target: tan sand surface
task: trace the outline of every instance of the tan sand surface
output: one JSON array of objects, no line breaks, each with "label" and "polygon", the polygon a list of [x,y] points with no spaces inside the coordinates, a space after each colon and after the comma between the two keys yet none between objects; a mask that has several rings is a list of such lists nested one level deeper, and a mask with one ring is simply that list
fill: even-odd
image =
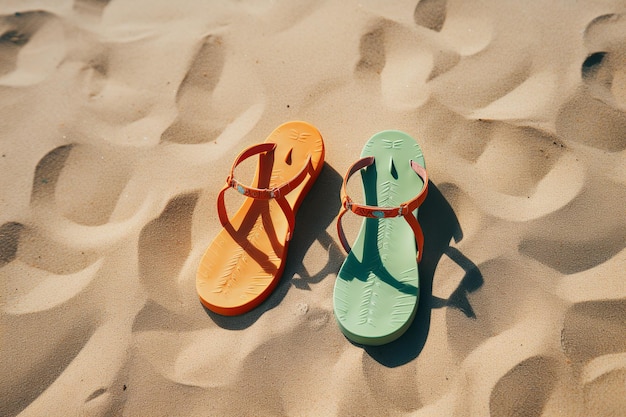
[{"label": "tan sand surface", "polygon": [[[354,1],[4,0],[0,5],[0,416],[626,416],[626,4],[622,0],[556,1],[472,0]],[[333,317],[332,290],[343,256],[335,230],[341,178],[370,136],[385,128],[405,130],[422,144],[431,181],[429,198],[419,212],[427,243],[420,268],[421,300],[415,321],[404,336],[389,345],[364,349],[345,340]],[[202,308],[195,290],[195,272],[203,252],[220,229],[214,202],[235,156],[245,147],[263,141],[277,125],[290,120],[307,120],[320,130],[326,142],[326,166],[300,210],[283,278],[274,294],[258,308],[240,317],[220,317]],[[348,235],[353,239],[361,219],[347,216]],[[233,211],[242,200],[231,192],[226,202]]]}]

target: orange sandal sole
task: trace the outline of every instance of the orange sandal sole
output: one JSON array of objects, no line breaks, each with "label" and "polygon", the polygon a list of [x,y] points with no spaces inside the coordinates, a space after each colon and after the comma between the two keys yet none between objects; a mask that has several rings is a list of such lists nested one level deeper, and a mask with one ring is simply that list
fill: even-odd
[{"label": "orange sandal sole", "polygon": [[[223,227],[203,255],[196,275],[196,288],[202,304],[212,311],[221,315],[231,316],[246,313],[261,304],[272,292],[280,280],[284,267],[289,243],[295,224],[295,214],[303,200],[322,170],[324,163],[325,149],[321,133],[313,126],[305,122],[296,121],[285,123],[274,130],[264,143],[247,148],[235,160],[225,186],[220,192],[217,199],[218,213]],[[255,155],[260,155],[252,187],[247,186],[234,179],[234,169],[239,163]],[[232,218],[228,217],[224,203],[224,192],[232,188],[247,198]]]}]

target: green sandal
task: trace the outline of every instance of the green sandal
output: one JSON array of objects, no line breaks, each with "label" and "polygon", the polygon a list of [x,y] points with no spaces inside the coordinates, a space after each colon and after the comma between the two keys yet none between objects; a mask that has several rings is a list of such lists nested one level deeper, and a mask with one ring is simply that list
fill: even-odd
[{"label": "green sandal", "polygon": [[[422,150],[415,140],[405,133],[398,131],[383,131],[373,136],[366,144],[359,160],[352,165],[344,178],[341,195],[342,207],[337,220],[337,230],[341,242],[348,255],[339,272],[334,289],[334,311],[339,326],[346,337],[356,343],[366,345],[381,345],[395,340],[407,330],[414,318],[419,298],[419,281],[418,264],[423,252],[424,237],[417,219],[417,209],[425,200],[428,190],[428,180]],[[351,250],[344,234],[341,219],[348,210],[360,216],[365,217],[355,243]],[[361,169],[366,206],[354,203],[346,193],[346,185],[349,178]]]}]

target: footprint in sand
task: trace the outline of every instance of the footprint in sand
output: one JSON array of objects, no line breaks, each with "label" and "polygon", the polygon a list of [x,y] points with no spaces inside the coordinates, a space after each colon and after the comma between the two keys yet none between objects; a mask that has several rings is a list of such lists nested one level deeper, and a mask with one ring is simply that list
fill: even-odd
[{"label": "footprint in sand", "polygon": [[380,77],[381,93],[386,106],[399,110],[408,110],[415,109],[423,105],[430,97],[430,90],[427,85],[428,81],[444,73],[457,64],[459,59],[458,54],[447,49],[432,39],[426,39],[423,34],[411,27],[392,21],[381,19],[372,29],[361,37],[359,47],[360,58],[355,68],[356,79],[375,77]]},{"label": "footprint in sand", "polygon": [[489,405],[490,415],[495,416],[541,416],[548,400],[558,381],[559,369],[557,360],[549,357],[541,356],[534,356],[521,362],[498,380],[491,393]]},{"label": "footprint in sand", "polygon": [[585,415],[617,416],[621,415],[626,408],[626,352],[603,355],[593,360],[584,368],[581,379],[584,385]]},{"label": "footprint in sand", "polygon": [[188,258],[191,248],[191,227],[193,214],[198,198],[197,192],[178,196],[171,199],[159,217],[146,224],[140,234],[138,246],[139,250],[138,257],[140,278],[151,299],[167,308],[176,310],[180,307],[181,297],[178,276]]},{"label": "footprint in sand", "polygon": [[220,80],[225,60],[225,49],[222,43],[222,38],[214,35],[208,35],[203,40],[177,92],[176,97],[178,109],[178,117],[163,133],[161,137],[162,141],[190,144],[201,143],[216,139],[221,130],[218,126],[223,126],[226,121],[226,115],[220,112],[220,106],[214,106],[209,98]]},{"label": "footprint in sand", "polygon": [[229,64],[226,60],[224,40],[221,36],[211,34],[204,37],[176,94],[176,100],[178,109],[177,118],[161,135],[161,141],[185,144],[197,144],[215,141],[220,143],[222,137],[227,140],[236,140],[228,136],[235,136],[239,139],[249,132],[260,119],[263,111],[263,105],[255,101],[255,95],[251,90],[242,95],[241,90],[249,87],[238,75],[236,80],[233,73],[224,71],[225,66]]},{"label": "footprint in sand", "polygon": [[[491,338],[505,333],[516,326],[520,322],[534,320],[543,313],[536,308],[531,310],[529,300],[541,300],[545,306],[552,300],[540,286],[529,286],[526,277],[533,277],[538,276],[543,272],[539,267],[503,256],[478,264],[476,269],[480,271],[480,282],[475,277],[473,291],[468,291],[465,296],[465,303],[472,315],[467,314],[460,307],[446,309],[446,320],[449,346],[461,357],[470,356],[472,352]],[[463,334],[461,330],[467,330],[467,334]],[[454,292],[449,298],[453,298]]]},{"label": "footprint in sand", "polygon": [[[0,354],[7,363],[12,363],[11,372],[0,379],[0,415],[17,415],[42,394],[66,369],[81,351],[95,330],[98,312],[94,310],[85,314],[84,303],[89,301],[89,289],[103,264],[95,252],[77,251],[61,243],[49,239],[35,228],[15,222],[10,222],[0,226],[0,278],[5,290],[1,307],[0,326],[3,330],[3,342],[0,346]],[[37,340],[37,349],[32,349],[29,340]],[[48,329],[43,336],[40,329]]]},{"label": "footprint in sand", "polygon": [[87,250],[79,251],[61,242],[52,240],[36,228],[12,222],[4,224],[0,228],[0,275],[9,290],[3,301],[2,310],[13,315],[36,313],[56,308],[65,304],[84,291],[95,278],[102,264],[97,253]]},{"label": "footprint in sand", "polygon": [[446,18],[446,7],[447,0],[421,0],[415,8],[414,15],[414,22],[419,25],[440,33]]},{"label": "footprint in sand", "polygon": [[132,148],[119,148],[106,143],[97,146],[86,144],[75,143],[57,147],[46,154],[38,163],[35,170],[30,200],[32,211],[32,223],[50,238],[78,251],[100,251],[105,250],[140,229],[150,217],[156,202],[145,188],[127,187],[133,178],[131,169],[139,154]]},{"label": "footprint in sand", "polygon": [[82,225],[95,226],[106,224],[109,220],[132,174],[132,163],[137,156],[132,150],[111,146],[106,143],[101,143],[96,146],[88,144],[79,144],[72,146],[60,172],[54,189],[56,205],[62,215],[74,222]]},{"label": "footprint in sand", "polygon": [[81,70],[80,83],[81,81],[82,90],[87,98],[91,100],[103,98],[103,91],[107,86],[108,81],[110,60],[106,49],[103,45],[89,39],[89,36],[85,35],[86,41],[85,49],[72,58],[80,60],[86,63]]},{"label": "footprint in sand", "polygon": [[103,12],[106,7],[110,2],[110,0],[75,0],[73,7],[76,11],[80,12],[85,15],[97,16],[101,16]]},{"label": "footprint in sand", "polygon": [[107,224],[130,177],[132,164],[137,155],[125,148],[117,148],[105,143],[97,146],[86,144],[71,144],[58,147],[47,153],[38,163],[35,172],[31,197],[31,204],[45,209],[79,225],[92,226],[99,226]]},{"label": "footprint in sand", "polygon": [[575,303],[566,311],[561,334],[561,346],[564,352],[573,363],[578,366],[584,365],[595,358],[605,355],[619,353],[626,353],[626,334],[623,327],[626,322],[626,300],[606,300]]},{"label": "footprint in sand", "polygon": [[47,153],[38,163],[35,170],[31,195],[31,204],[45,203],[54,197],[54,193],[59,176],[68,157],[72,149],[72,145],[64,145],[56,148]]},{"label": "footprint in sand", "polygon": [[42,81],[55,70],[65,55],[66,50],[64,30],[62,23],[54,14],[42,11],[34,11],[0,16],[0,85],[4,86],[17,87],[33,85]]},{"label": "footprint in sand", "polygon": [[583,144],[611,152],[623,151],[626,147],[626,138],[623,133],[626,129],[626,53],[623,48],[626,43],[626,15],[605,15],[596,18],[589,23],[584,33],[584,40],[589,52],[581,67],[581,76],[584,84],[576,93],[561,109],[558,115],[556,127],[559,135]]},{"label": "footprint in sand", "polygon": [[468,57],[479,53],[489,47],[494,39],[494,22],[489,9],[484,9],[477,5],[464,2],[449,2],[445,0],[421,0],[416,6],[414,12],[414,20],[417,25],[431,30],[437,33],[440,40],[446,47],[463,57]]},{"label": "footprint in sand", "polygon": [[626,334],[623,327],[626,322],[626,300],[602,300],[576,303],[566,311],[561,332],[561,347],[565,354],[572,363],[583,389],[586,415],[621,415],[626,404],[624,395],[626,384]]},{"label": "footprint in sand", "polygon": [[609,214],[611,213],[622,213],[626,203],[626,192],[623,185],[611,182],[603,178],[589,178],[579,194],[567,205],[529,223],[526,234],[518,246],[520,252],[564,274],[574,274],[600,265],[620,252],[626,245],[626,218]]},{"label": "footprint in sand", "polygon": [[25,226],[17,222],[9,222],[0,226],[0,268],[13,261],[16,257],[20,235]]},{"label": "footprint in sand", "polygon": [[[472,122],[462,119],[457,119],[457,123],[449,130],[449,134],[443,139],[450,148],[446,161],[450,172],[464,192],[468,193],[483,210],[492,216],[516,222],[536,219],[562,208],[575,198],[584,188],[585,174],[576,158],[563,141],[553,135],[531,127],[518,127],[505,122],[482,120]],[[479,186],[486,181],[491,187]]]},{"label": "footprint in sand", "polygon": [[[570,140],[599,149],[611,152],[618,152],[626,149],[626,137],[623,133],[626,129],[626,113],[611,104],[612,100],[600,100],[594,99],[592,89],[581,87],[574,95],[560,110],[557,116],[556,125],[557,134]],[[606,99],[608,95],[604,94],[600,95]]]},{"label": "footprint in sand", "polygon": [[622,111],[626,110],[626,53],[623,48],[626,41],[626,15],[612,14],[597,17],[590,22],[584,32],[584,42],[590,52],[582,65],[581,71],[583,79],[590,88],[593,95],[608,104]]},{"label": "footprint in sand", "polygon": [[[483,10],[467,7],[460,4],[451,5],[445,0],[421,0],[414,8],[412,26],[401,20],[380,19],[371,31],[362,36],[360,44],[360,59],[355,71],[358,77],[380,74],[382,95],[386,106],[398,110],[412,110],[420,107],[433,97],[455,111],[467,115],[507,95],[527,80],[531,74],[530,46],[528,42],[514,51],[510,51],[507,44],[494,37],[495,30],[506,25],[494,21],[491,15]],[[504,47],[507,57],[505,65],[502,61]],[[491,77],[484,77],[485,71],[490,71]]]},{"label": "footprint in sand", "polygon": [[355,72],[360,75],[365,76],[371,74],[375,74],[380,75],[385,65],[386,60],[385,53],[385,47],[384,40],[385,34],[383,26],[379,26],[363,35],[360,40],[360,59],[357,64]]},{"label": "footprint in sand", "polygon": [[103,262],[99,253],[131,233],[133,225],[141,224],[147,216],[146,211],[141,209],[126,221],[115,223],[108,219],[117,199],[111,196],[119,195],[127,179],[101,181],[103,175],[114,178],[121,173],[123,177],[123,164],[99,166],[99,162],[106,156],[119,162],[125,160],[103,150],[95,150],[86,145],[63,145],[52,150],[40,160],[35,169],[30,201],[30,214],[28,223],[8,222],[0,227],[0,273],[11,289],[3,304],[3,311],[16,315],[46,311],[65,305],[84,291],[98,275]]},{"label": "footprint in sand", "polygon": [[[5,362],[11,364],[10,372],[5,372],[4,377],[0,379],[0,416],[16,416],[40,397],[68,368],[85,347],[96,328],[97,319],[90,313],[86,314],[82,307],[72,309],[59,309],[52,313],[13,315],[3,313],[0,321],[3,331],[3,342],[0,346],[0,354]],[[32,345],[32,340],[36,340],[36,349]],[[40,329],[47,329],[45,336]],[[73,323],[69,327],[66,323]]]}]

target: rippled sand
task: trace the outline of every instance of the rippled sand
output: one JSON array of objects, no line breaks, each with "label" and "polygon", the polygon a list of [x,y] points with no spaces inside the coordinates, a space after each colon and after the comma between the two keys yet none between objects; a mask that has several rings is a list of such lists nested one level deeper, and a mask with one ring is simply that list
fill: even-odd
[{"label": "rippled sand", "polygon": [[[65,1],[24,1],[0,3],[0,239],[1,325],[0,416],[196,416],[201,415],[626,416],[626,8],[622,2],[387,1]],[[427,240],[420,270],[422,295],[416,319],[404,337],[386,346],[362,349],[345,340],[332,314],[332,287],[343,258],[335,231],[341,178],[370,136],[384,129],[402,129],[420,141],[432,183],[420,217]],[[262,141],[279,124],[298,118],[318,126],[326,142],[326,167],[300,210],[284,275],[275,293],[255,311],[239,317],[220,317],[203,309],[195,292],[195,272],[202,254],[220,228],[214,203],[234,158],[242,148]],[[353,238],[360,220],[352,218],[345,222]],[[232,210],[241,202],[233,192],[227,201]]]}]

